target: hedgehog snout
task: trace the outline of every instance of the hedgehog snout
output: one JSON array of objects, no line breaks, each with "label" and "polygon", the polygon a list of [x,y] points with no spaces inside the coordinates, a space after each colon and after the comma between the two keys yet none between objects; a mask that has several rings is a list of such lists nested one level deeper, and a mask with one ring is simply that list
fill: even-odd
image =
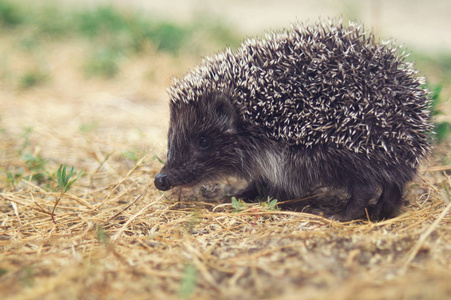
[{"label": "hedgehog snout", "polygon": [[166,191],[170,189],[171,188],[171,184],[169,178],[166,174],[162,174],[160,173],[156,175],[154,182],[156,188],[162,191]]}]

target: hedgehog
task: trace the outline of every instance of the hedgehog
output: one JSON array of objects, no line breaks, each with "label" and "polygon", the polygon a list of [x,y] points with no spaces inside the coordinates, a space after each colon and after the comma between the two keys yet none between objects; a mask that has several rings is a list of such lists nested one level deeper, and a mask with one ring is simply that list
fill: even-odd
[{"label": "hedgehog", "polygon": [[288,29],[267,33],[264,38],[248,38],[234,51],[229,48],[214,56],[204,58],[201,64],[180,79],[176,79],[168,91],[170,98],[170,120],[167,159],[160,173],[156,175],[154,182],[157,189],[164,191],[177,187],[193,186],[208,180],[218,180],[226,176],[234,176],[248,183],[247,187],[236,196],[249,201],[259,196],[269,197],[283,201],[303,197],[312,187],[321,186],[333,190],[345,191],[349,197],[343,209],[336,213],[342,221],[369,217],[374,220],[389,218],[399,210],[406,184],[416,176],[420,162],[430,151],[431,118],[428,91],[423,88],[424,80],[406,59],[408,55],[392,42],[377,41],[373,32],[365,32],[360,24],[329,21],[309,25],[295,23]]}]

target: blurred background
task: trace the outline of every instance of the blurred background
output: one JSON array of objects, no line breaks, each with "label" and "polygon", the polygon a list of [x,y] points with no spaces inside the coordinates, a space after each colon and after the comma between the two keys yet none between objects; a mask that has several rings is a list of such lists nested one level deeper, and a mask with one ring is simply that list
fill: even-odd
[{"label": "blurred background", "polygon": [[179,24],[186,24],[198,18],[209,17],[220,20],[240,35],[255,35],[272,28],[282,28],[296,20],[304,21],[308,20],[314,21],[319,18],[338,17],[362,22],[366,28],[375,30],[379,34],[386,38],[390,37],[417,49],[430,52],[439,51],[447,51],[451,49],[451,23],[450,19],[451,7],[451,2],[444,0],[284,0],[277,1],[265,0],[233,0],[229,1],[207,0],[178,0],[160,1],[138,0],[117,0],[113,1],[103,0],[94,1],[90,0],[77,1],[71,0],[60,0],[53,2],[63,5],[69,5],[73,7],[94,7],[100,5],[112,5],[126,11],[134,10],[141,12],[149,17],[160,17]]},{"label": "blurred background", "polygon": [[451,110],[448,100],[451,94],[451,0],[296,0],[262,1],[170,0],[165,1],[131,0],[56,0],[50,1],[0,0],[0,133],[4,141],[11,140],[3,157],[10,157],[2,164],[10,167],[15,158],[17,166],[42,157],[42,161],[66,162],[84,168],[97,168],[99,162],[112,153],[132,165],[144,153],[153,152],[158,160],[164,160],[169,113],[166,89],[170,86],[172,78],[181,76],[205,57],[228,47],[236,48],[247,36],[263,35],[269,30],[279,30],[296,21],[311,23],[329,18],[357,21],[363,23],[365,29],[374,31],[381,40],[391,39],[404,46],[422,76],[427,76],[434,101],[434,111],[439,138],[444,139],[451,130],[448,122]]}]

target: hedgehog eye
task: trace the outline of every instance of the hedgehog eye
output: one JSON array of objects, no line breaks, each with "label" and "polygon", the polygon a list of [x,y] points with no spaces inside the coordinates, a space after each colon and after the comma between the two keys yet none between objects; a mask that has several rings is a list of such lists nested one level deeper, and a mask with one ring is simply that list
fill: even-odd
[{"label": "hedgehog eye", "polygon": [[209,139],[205,137],[200,137],[199,142],[199,146],[201,149],[205,149],[209,148],[211,143],[210,139]]},{"label": "hedgehog eye", "polygon": [[205,137],[200,137],[199,142],[199,146],[201,149],[205,149],[209,148],[210,144],[210,139],[209,139]]}]

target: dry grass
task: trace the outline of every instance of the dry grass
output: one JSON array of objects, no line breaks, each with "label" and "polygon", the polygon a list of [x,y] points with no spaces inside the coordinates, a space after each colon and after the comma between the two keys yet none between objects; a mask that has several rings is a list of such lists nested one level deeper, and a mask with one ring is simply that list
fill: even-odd
[{"label": "dry grass", "polygon": [[[50,66],[56,76],[45,86],[23,91],[5,86],[1,91],[2,110],[0,154],[0,299],[119,299],[123,298],[170,299],[256,299],[449,299],[451,295],[451,231],[450,203],[444,187],[450,187],[449,168],[431,160],[431,166],[423,171],[420,179],[409,187],[407,198],[411,201],[397,218],[377,223],[366,221],[341,223],[306,212],[271,211],[261,204],[250,204],[241,212],[234,212],[229,200],[209,200],[194,196],[178,198],[177,193],[162,194],[153,187],[153,178],[162,165],[154,156],[163,157],[168,114],[164,90],[171,75],[182,73],[193,62],[167,57],[159,54],[131,59],[120,77],[112,81],[83,78],[76,67],[81,55],[80,44],[67,44],[52,47],[58,58]],[[18,151],[24,147],[24,130],[27,126],[32,128],[25,150],[46,160],[45,169],[51,177],[62,162],[73,166],[85,173],[64,196],[55,211],[56,225],[49,214],[60,193],[24,179],[12,186],[6,179],[6,172],[29,171]],[[140,159],[136,162],[123,154],[132,150]],[[80,125],[93,125],[89,131],[80,131]],[[149,72],[159,74],[149,80]],[[50,187],[55,187],[57,183],[50,181]]]}]

